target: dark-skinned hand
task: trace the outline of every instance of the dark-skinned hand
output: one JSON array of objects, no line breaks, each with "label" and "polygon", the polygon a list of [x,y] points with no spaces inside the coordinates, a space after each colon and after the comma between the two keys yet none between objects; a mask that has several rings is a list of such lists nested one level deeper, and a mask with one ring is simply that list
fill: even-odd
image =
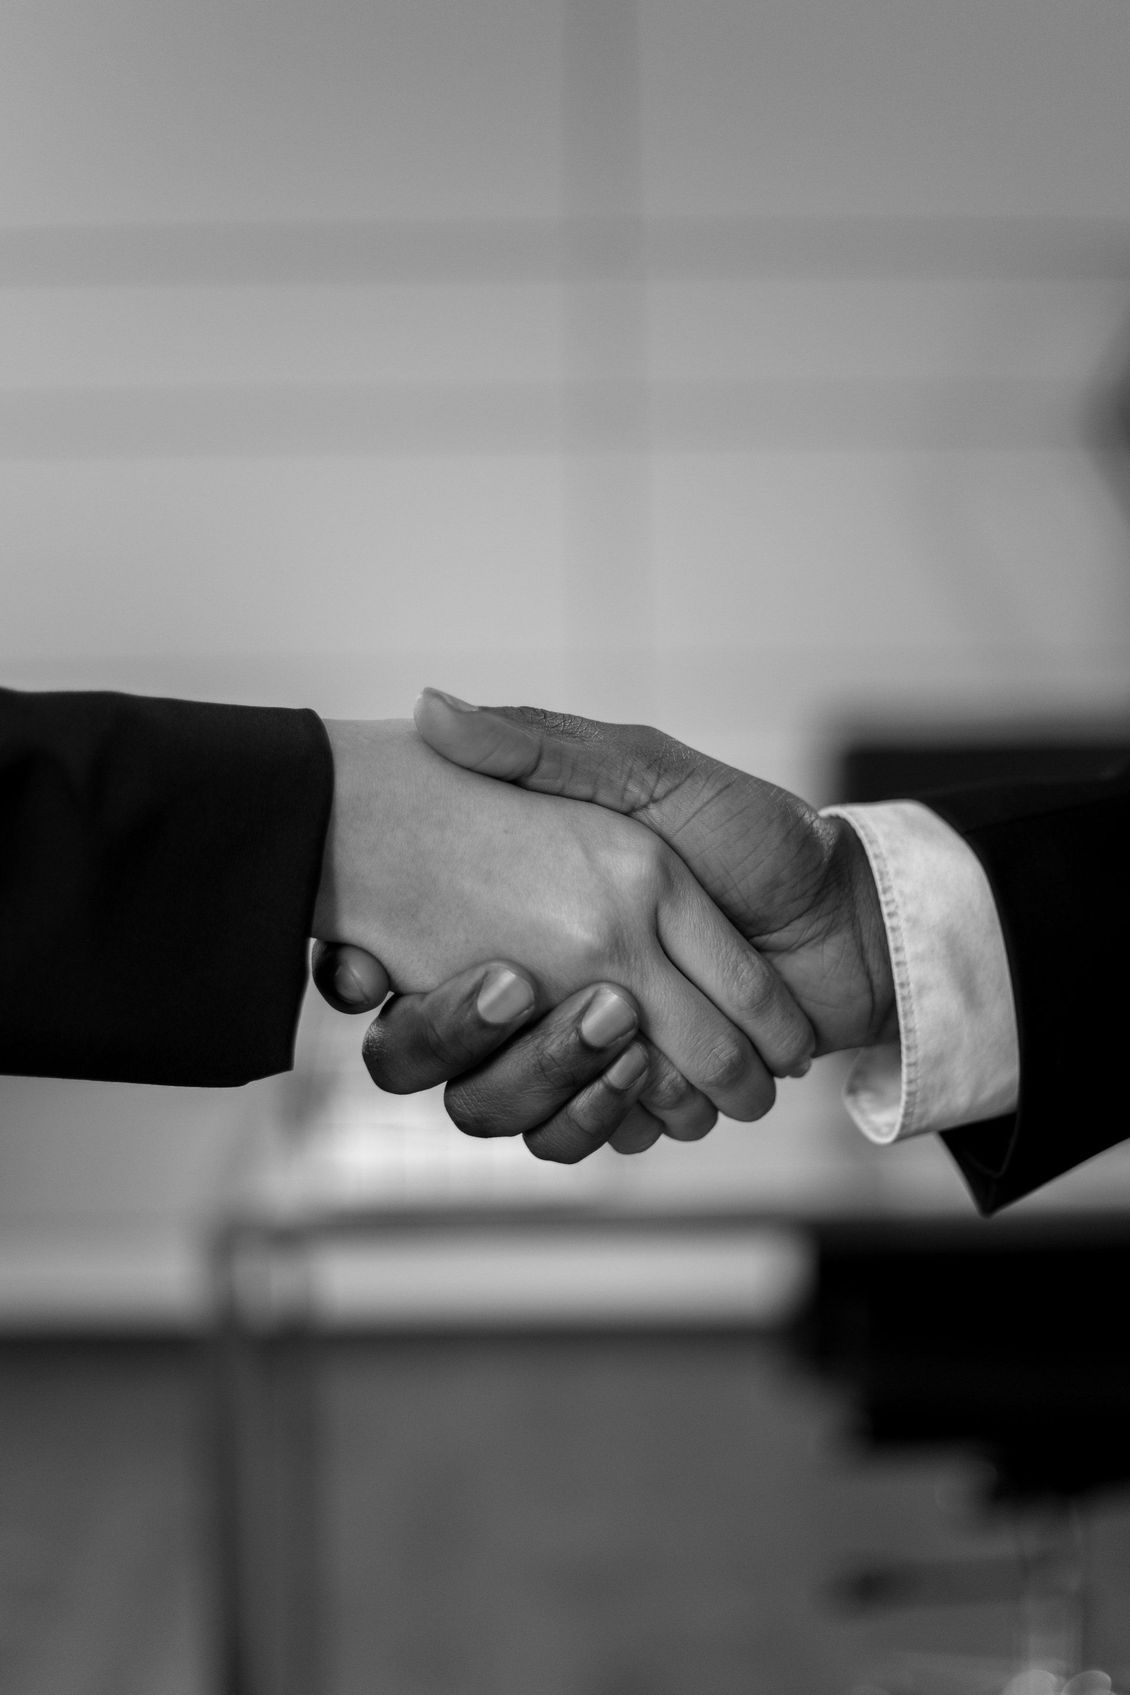
[{"label": "dark-skinned hand", "polygon": [[594,984],[547,1011],[532,975],[508,961],[489,962],[461,973],[430,992],[389,997],[384,968],[362,949],[315,943],[312,959],[313,979],[326,1001],[340,1012],[359,1013],[385,1003],[365,1033],[363,1059],[377,1087],[392,1093],[413,1093],[445,1082],[445,1105],[456,1126],[478,1137],[522,1135],[532,1154],[559,1163],[576,1163],[606,1143],[623,1154],[643,1152],[664,1134],[683,1142],[702,1138],[716,1122],[716,1110],[639,1032],[639,1009],[632,996],[617,984]]}]

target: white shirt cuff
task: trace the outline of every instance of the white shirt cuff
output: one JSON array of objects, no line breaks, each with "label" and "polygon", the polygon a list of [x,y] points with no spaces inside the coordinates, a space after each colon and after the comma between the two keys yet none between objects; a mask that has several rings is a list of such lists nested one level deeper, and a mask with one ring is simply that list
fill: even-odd
[{"label": "white shirt cuff", "polygon": [[1019,1055],[1015,1011],[1005,943],[991,888],[980,862],[961,836],[928,807],[912,800],[826,808],[825,815],[844,817],[860,835],[876,880],[890,947],[900,1032],[899,1043],[860,1051],[845,1085],[845,1106],[857,1125],[872,1141],[884,1143],[987,1119],[1013,1110],[1018,1097]]}]

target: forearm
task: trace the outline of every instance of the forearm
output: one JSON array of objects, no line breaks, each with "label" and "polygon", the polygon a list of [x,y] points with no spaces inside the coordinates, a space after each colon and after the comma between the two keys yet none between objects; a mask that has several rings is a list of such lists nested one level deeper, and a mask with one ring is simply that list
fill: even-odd
[{"label": "forearm", "polygon": [[332,792],[333,766],[323,726],[313,713],[199,704],[110,694],[22,694],[0,690],[0,804],[4,821],[0,881],[0,1069],[13,1072],[183,1084],[230,1085],[288,1068],[306,976],[305,960]]}]

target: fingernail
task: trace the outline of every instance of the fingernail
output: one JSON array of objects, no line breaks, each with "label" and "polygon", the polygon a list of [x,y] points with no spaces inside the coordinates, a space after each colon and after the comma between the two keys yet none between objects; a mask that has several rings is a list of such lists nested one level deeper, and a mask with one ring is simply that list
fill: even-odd
[{"label": "fingernail", "polygon": [[637,1023],[635,1011],[622,997],[607,989],[601,989],[593,996],[581,1020],[580,1031],[582,1038],[590,1047],[599,1048],[608,1046],[635,1028]]},{"label": "fingernail", "polygon": [[430,687],[423,691],[438,697],[455,710],[462,712],[476,712],[480,708],[466,701],[445,691]]},{"label": "fingernail", "polygon": [[531,1009],[534,1003],[534,992],[526,980],[509,970],[500,970],[489,973],[480,989],[476,1002],[476,1008],[481,1018],[489,1024],[502,1025],[510,1022]]},{"label": "fingernail", "polygon": [[649,1061],[646,1050],[638,1044],[633,1044],[613,1062],[604,1075],[604,1081],[618,1090],[626,1092],[639,1080],[647,1069]]},{"label": "fingernail", "polygon": [[793,1078],[802,1078],[808,1074],[811,1069],[812,1063],[812,1058],[808,1057],[799,1062],[785,1074]]},{"label": "fingernail", "polygon": [[339,998],[348,1002],[363,1002],[366,998],[366,991],[354,969],[349,964],[341,963],[336,969],[334,975],[334,988]]}]

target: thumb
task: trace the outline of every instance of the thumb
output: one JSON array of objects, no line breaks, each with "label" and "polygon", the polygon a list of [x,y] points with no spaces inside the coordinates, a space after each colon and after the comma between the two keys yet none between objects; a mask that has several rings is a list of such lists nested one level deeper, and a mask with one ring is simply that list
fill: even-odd
[{"label": "thumb", "polygon": [[416,703],[413,720],[420,735],[435,752],[465,768],[539,792],[593,802],[615,811],[632,813],[655,798],[655,763],[639,740],[655,733],[633,726],[608,724],[529,707],[476,707],[433,688],[425,688]]},{"label": "thumb", "polygon": [[541,749],[538,737],[507,717],[508,709],[481,709],[442,691],[427,687],[417,699],[413,720],[420,735],[433,749],[451,762],[504,781],[522,782],[535,774],[541,761]]},{"label": "thumb", "polygon": [[354,1013],[372,1010],[380,1005],[389,993],[388,977],[381,963],[373,956],[356,946],[315,940],[311,953],[311,974],[316,987],[329,1005],[339,1012]]}]

